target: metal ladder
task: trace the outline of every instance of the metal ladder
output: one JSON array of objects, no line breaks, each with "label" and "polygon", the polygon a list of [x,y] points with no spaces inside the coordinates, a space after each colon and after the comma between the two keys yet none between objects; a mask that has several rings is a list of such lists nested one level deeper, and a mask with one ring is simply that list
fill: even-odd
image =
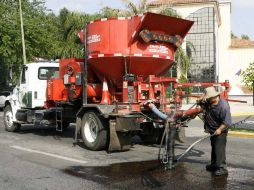
[{"label": "metal ladder", "polygon": [[[62,109],[63,111],[61,102],[58,103],[57,101],[56,105],[56,109],[55,113],[56,119],[56,131],[62,132],[63,130],[63,119],[62,121],[63,116]],[[60,115],[60,120],[58,116]],[[61,106],[58,106],[59,105]]]}]

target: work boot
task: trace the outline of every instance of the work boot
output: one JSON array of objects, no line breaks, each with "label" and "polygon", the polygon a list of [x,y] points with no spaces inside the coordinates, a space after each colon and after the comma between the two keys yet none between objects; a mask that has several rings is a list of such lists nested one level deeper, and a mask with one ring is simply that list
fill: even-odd
[{"label": "work boot", "polygon": [[223,168],[220,168],[218,169],[214,172],[215,177],[216,176],[228,175],[228,170]]},{"label": "work boot", "polygon": [[213,165],[209,164],[210,165],[206,165],[206,170],[209,171],[213,172],[216,171],[217,168]]}]

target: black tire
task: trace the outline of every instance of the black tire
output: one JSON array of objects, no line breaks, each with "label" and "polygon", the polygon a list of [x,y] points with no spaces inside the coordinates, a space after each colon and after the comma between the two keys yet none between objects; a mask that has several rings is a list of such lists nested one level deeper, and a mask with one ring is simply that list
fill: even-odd
[{"label": "black tire", "polygon": [[12,120],[13,114],[12,109],[10,105],[9,105],[5,107],[4,110],[4,120],[5,130],[9,132],[15,132],[19,130],[21,126],[20,124],[16,123],[15,124]]},{"label": "black tire", "polygon": [[176,140],[181,143],[185,143],[186,141],[185,128],[183,127],[179,127],[177,130],[176,136]]},{"label": "black tire", "polygon": [[85,145],[88,149],[96,151],[100,150],[104,150],[106,148],[108,139],[108,121],[102,117],[96,112],[92,111],[90,111],[85,113],[82,119],[81,134],[83,141]]}]

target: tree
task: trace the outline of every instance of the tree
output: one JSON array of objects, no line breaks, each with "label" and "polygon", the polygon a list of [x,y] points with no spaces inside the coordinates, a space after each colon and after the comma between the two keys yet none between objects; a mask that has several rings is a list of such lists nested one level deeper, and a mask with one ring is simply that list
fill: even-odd
[{"label": "tree", "polygon": [[115,9],[111,8],[107,6],[103,8],[102,8],[99,13],[101,16],[101,17],[106,18],[114,17],[118,17],[121,12],[121,10],[117,9]]},{"label": "tree", "polygon": [[[48,14],[44,5],[44,1],[40,0],[22,0],[22,7],[24,26],[24,33],[25,37],[27,58],[28,62],[32,61],[37,57],[52,59],[56,57],[55,52],[55,42],[58,41],[58,35],[55,34],[58,33],[57,23],[57,17],[53,14]],[[22,50],[21,37],[20,26],[19,9],[19,5],[17,0],[1,0],[0,3],[0,61],[2,68],[8,68],[9,64],[14,66],[14,75],[13,79],[17,81],[20,65],[23,63],[22,58]]]},{"label": "tree", "polygon": [[140,0],[139,4],[132,3],[134,2],[130,0],[122,0],[126,5],[126,6],[128,9],[131,15],[134,15],[141,14],[148,11],[148,5],[147,0]]},{"label": "tree", "polygon": [[22,53],[21,44],[21,39],[16,37],[20,35],[18,21],[17,2],[13,0],[11,1],[2,1],[4,0],[0,1],[0,54],[1,78],[1,82],[2,86],[6,86],[6,81],[5,79],[7,75],[7,69],[9,64],[14,64],[18,65],[22,63],[22,59],[19,58]]},{"label": "tree", "polygon": [[81,58],[83,57],[82,44],[77,34],[81,29],[83,29],[85,22],[89,21],[88,16],[88,15],[72,12],[70,12],[65,8],[60,11],[60,14],[58,19],[59,37],[60,41],[57,41],[58,45],[55,50],[57,57],[62,58],[70,58],[72,57]]},{"label": "tree", "polygon": [[249,40],[250,39],[248,35],[244,34],[242,34],[241,37],[241,39]]},{"label": "tree", "polygon": [[243,77],[243,81],[245,84],[249,89],[253,89],[254,73],[254,62],[252,63],[250,63],[249,67],[244,71],[242,71],[241,76]]},{"label": "tree", "polygon": [[231,39],[235,39],[238,38],[231,30]]}]

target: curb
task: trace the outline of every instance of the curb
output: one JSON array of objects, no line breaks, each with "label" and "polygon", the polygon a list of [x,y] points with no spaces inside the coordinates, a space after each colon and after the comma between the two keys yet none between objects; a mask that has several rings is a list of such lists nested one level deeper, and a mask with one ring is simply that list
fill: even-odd
[{"label": "curb", "polygon": [[253,115],[254,117],[254,112],[243,112],[241,113],[231,113],[232,118],[233,117],[244,116],[248,116]]},{"label": "curb", "polygon": [[233,131],[229,131],[228,134],[230,136],[241,137],[250,138],[254,138],[254,133],[248,132],[241,132]]}]

